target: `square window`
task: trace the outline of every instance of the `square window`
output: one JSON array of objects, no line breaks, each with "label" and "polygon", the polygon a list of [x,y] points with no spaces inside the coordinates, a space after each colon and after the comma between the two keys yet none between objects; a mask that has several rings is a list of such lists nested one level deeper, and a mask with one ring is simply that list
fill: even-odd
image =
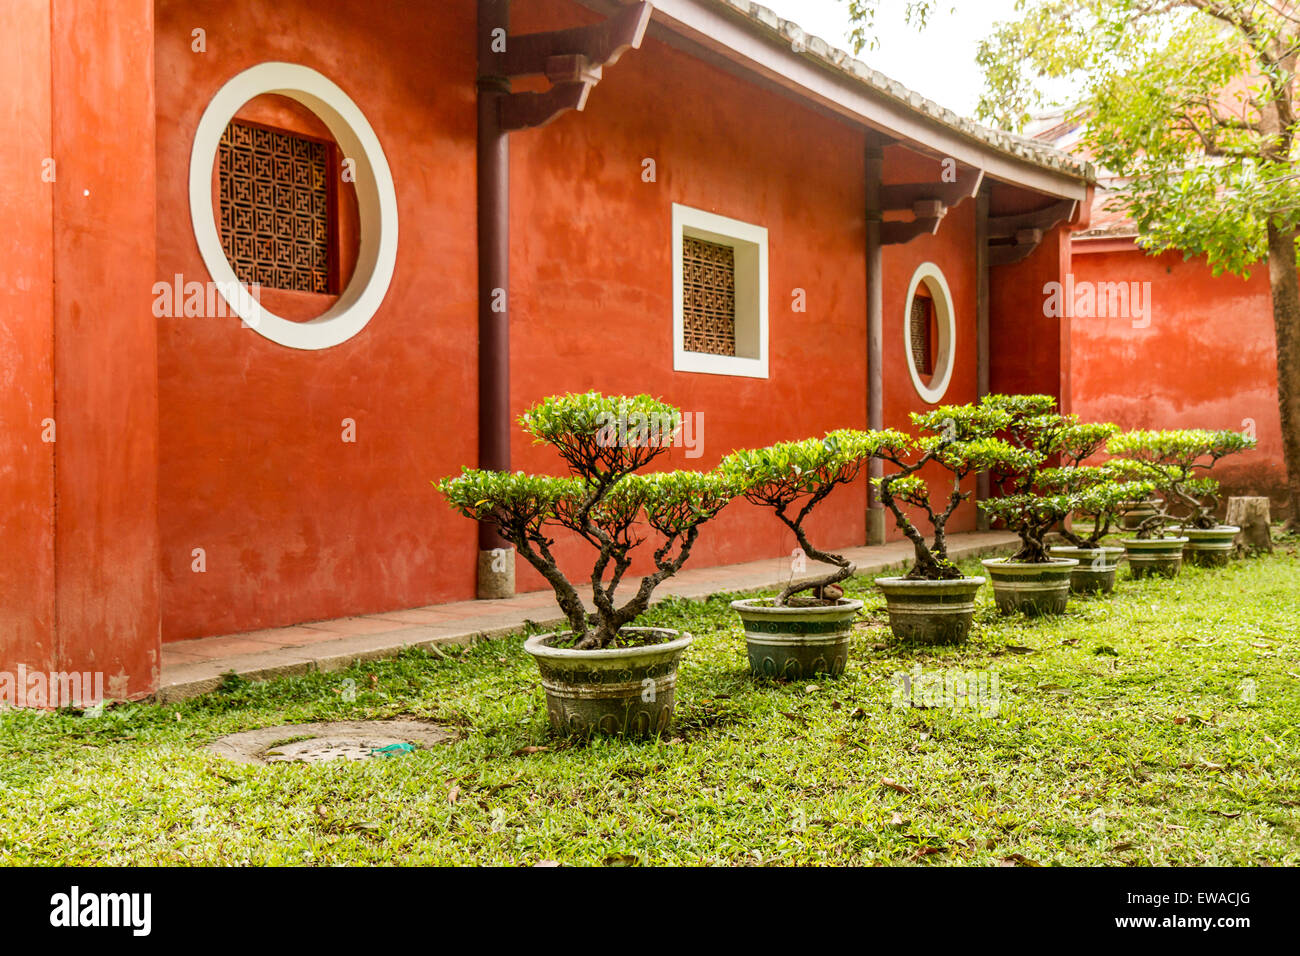
[{"label": "square window", "polygon": [[768,378],[768,236],[767,229],[674,203],[673,210],[674,324],[674,369],[678,371],[763,378]]}]

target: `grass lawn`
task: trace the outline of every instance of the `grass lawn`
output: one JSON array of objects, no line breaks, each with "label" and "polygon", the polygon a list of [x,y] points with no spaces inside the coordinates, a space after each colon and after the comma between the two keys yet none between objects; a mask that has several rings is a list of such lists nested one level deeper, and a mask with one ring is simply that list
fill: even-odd
[{"label": "grass lawn", "polygon": [[[673,737],[656,742],[564,745],[549,737],[541,688],[519,637],[488,642],[443,658],[420,652],[339,672],[254,685],[234,680],[218,694],[178,704],[118,706],[98,718],[14,711],[0,715],[0,863],[13,864],[633,863],[652,864],[1300,864],[1300,564],[1290,543],[1274,557],[1248,560],[1215,572],[1189,568],[1175,581],[1128,582],[1111,598],[1075,600],[1068,615],[1045,624],[998,618],[985,587],[971,644],[961,649],[911,650],[891,643],[881,599],[860,579],[848,591],[868,601],[845,677],[795,685],[756,683],[747,676],[742,635],[726,601],[664,603],[647,615],[653,623],[687,629],[698,637],[682,668]],[[415,754],[354,764],[242,766],[205,752],[203,745],[221,734],[284,722],[401,716],[442,720],[461,729],[460,742]],[[895,675],[920,667],[922,675],[973,675],[995,699],[980,707],[906,706]],[[345,679],[356,681],[356,701],[344,700]]]}]

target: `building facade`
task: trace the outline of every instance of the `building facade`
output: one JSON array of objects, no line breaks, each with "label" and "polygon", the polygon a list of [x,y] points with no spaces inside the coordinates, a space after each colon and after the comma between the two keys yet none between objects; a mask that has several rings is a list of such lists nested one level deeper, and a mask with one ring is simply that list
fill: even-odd
[{"label": "building facade", "polygon": [[[380,7],[362,0],[11,0],[0,14],[4,108],[0,116],[0,204],[5,214],[0,420],[0,667],[108,672],[115,697],[142,697],[157,686],[161,642],[422,606],[544,584],[526,565],[510,580],[485,569],[493,541],[446,506],[430,483],[469,465],[555,471],[559,462],[520,434],[512,419],[544,396],[563,392],[652,393],[684,409],[688,426],[668,466],[708,469],[731,450],[853,427],[908,426],[908,413],[997,391],[1044,391],[1072,403],[1070,324],[1044,318],[1042,289],[1070,272],[1070,231],[1087,224],[1092,171],[1058,151],[964,121],[744,0],[517,0],[395,0]],[[705,533],[692,560],[697,567],[788,554],[794,545],[763,514],[736,503]],[[833,547],[892,536],[863,481],[827,503],[815,529]],[[953,530],[975,528],[975,507],[966,506]],[[579,544],[561,541],[558,553],[577,560]]]}]

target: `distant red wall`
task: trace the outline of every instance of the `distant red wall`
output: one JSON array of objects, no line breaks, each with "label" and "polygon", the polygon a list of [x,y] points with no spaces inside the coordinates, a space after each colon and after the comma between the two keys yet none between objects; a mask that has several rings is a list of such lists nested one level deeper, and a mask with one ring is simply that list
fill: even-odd
[{"label": "distant red wall", "polygon": [[[159,319],[160,467],[164,638],[178,639],[421,605],[473,596],[476,548],[474,530],[436,495],[429,482],[476,460],[476,388],[474,4],[392,0],[379,12],[371,0],[159,0],[157,7],[158,171],[158,276],[209,281],[194,240],[186,194],[190,151],[200,114],[228,78],[263,60],[291,61],[317,69],[344,89],[366,115],[383,145],[397,188],[400,234],[396,271],[385,302],[363,333],[338,347],[312,352],[284,348],[229,319]],[[206,29],[207,53],[191,51],[191,30]],[[344,418],[356,421],[356,444],[342,442]],[[195,547],[206,551],[206,573],[191,571]]]},{"label": "distant red wall", "polygon": [[1216,278],[1203,260],[1184,261],[1178,253],[1148,256],[1137,250],[1080,255],[1076,248],[1072,267],[1076,282],[1151,282],[1152,308],[1149,328],[1135,328],[1133,320],[1120,317],[1072,319],[1074,410],[1085,419],[1113,421],[1125,428],[1198,428],[1243,430],[1253,421],[1259,444],[1257,450],[1223,462],[1215,472],[1231,493],[1271,495],[1283,502],[1285,474],[1276,388],[1276,353],[1267,266],[1259,265],[1248,280],[1226,274]]}]

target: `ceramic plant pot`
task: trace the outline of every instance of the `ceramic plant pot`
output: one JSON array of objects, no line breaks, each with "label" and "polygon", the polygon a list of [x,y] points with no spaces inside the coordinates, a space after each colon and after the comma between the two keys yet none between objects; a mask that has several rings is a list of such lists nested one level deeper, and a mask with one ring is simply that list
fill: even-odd
[{"label": "ceramic plant pot", "polygon": [[892,632],[896,638],[907,642],[925,644],[957,644],[965,642],[969,635],[974,614],[976,595],[987,579],[983,577],[969,577],[943,581],[914,580],[902,577],[878,578],[874,583],[885,594]]},{"label": "ceramic plant pot", "polygon": [[1125,552],[1123,548],[1113,547],[1104,547],[1088,549],[1069,546],[1050,547],[1050,553],[1053,557],[1077,559],[1079,563],[1070,573],[1070,592],[1078,594],[1097,593],[1108,594],[1113,592],[1120,562]]},{"label": "ceramic plant pot", "polygon": [[1135,530],[1140,527],[1141,523],[1157,513],[1156,509],[1150,502],[1133,502],[1121,507],[1120,512],[1121,527],[1128,530]]},{"label": "ceramic plant pot", "polygon": [[1021,562],[1001,558],[982,561],[992,580],[996,602],[1000,612],[1005,615],[1022,613],[1033,616],[1064,613],[1068,605],[1072,573],[1080,562],[1072,558],[1055,558],[1047,562]]},{"label": "ceramic plant pot", "polygon": [[562,633],[535,636],[527,641],[524,648],[537,662],[546,694],[548,714],[553,731],[564,737],[587,737],[593,735],[655,736],[664,733],[671,723],[675,704],[675,689],[679,662],[693,637],[671,629],[627,628],[622,633],[654,633],[668,639],[664,642],[644,647],[597,650],[577,650],[553,647],[554,643],[571,635]]},{"label": "ceramic plant pot", "polygon": [[1148,539],[1126,539],[1122,541],[1133,578],[1140,579],[1156,575],[1173,578],[1179,574],[1183,560],[1183,550],[1189,539],[1185,537],[1163,537]]},{"label": "ceramic plant pot", "polygon": [[840,675],[847,663],[853,621],[863,606],[863,601],[843,599],[833,606],[775,607],[773,598],[734,601],[731,606],[742,619],[752,674],[756,676],[793,680],[808,678],[818,674]]},{"label": "ceramic plant pot", "polygon": [[1237,526],[1221,525],[1211,529],[1183,528],[1180,533],[1188,539],[1183,551],[1185,559],[1195,565],[1205,567],[1219,567],[1228,565],[1234,551],[1236,537],[1242,530]]}]

